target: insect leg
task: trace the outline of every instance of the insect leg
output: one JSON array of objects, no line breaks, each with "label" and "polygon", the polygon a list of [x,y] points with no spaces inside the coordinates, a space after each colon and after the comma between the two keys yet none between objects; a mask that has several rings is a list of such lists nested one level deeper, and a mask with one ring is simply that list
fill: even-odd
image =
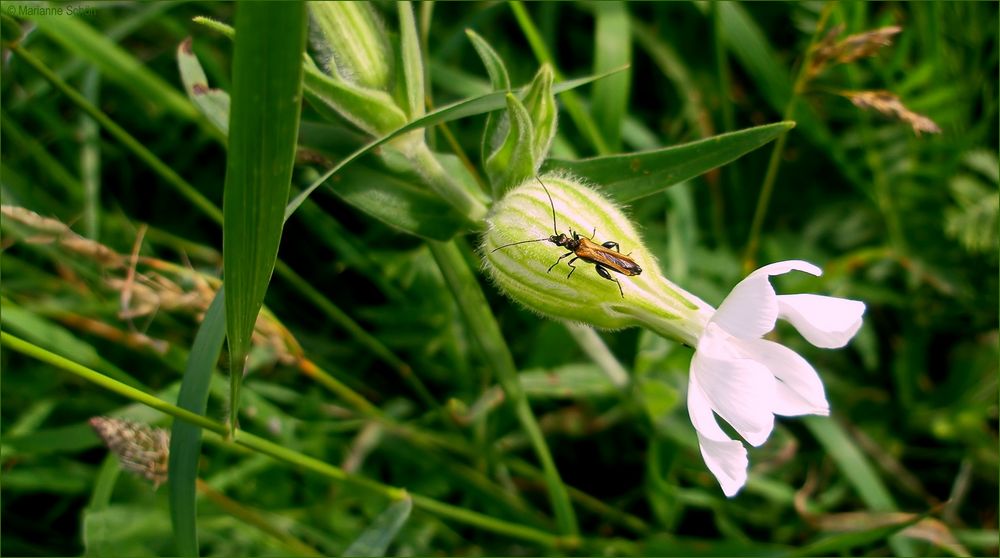
[{"label": "insect leg", "polygon": [[560,256],[554,264],[548,268],[547,272],[551,272],[552,269],[563,259],[574,254],[575,253],[571,251],[569,252],[568,252],[562,256]]},{"label": "insect leg", "polygon": [[615,251],[620,252],[620,247],[618,243],[614,241],[608,241],[604,243],[603,242],[602,246],[609,249],[613,248]]},{"label": "insect leg", "polygon": [[591,241],[596,235],[596,227],[594,227],[591,237],[589,237]]},{"label": "insect leg", "polygon": [[576,267],[571,264],[579,259],[579,257],[576,257],[572,259],[566,264],[571,268],[571,270],[567,276],[567,280],[571,275],[575,271]]},{"label": "insect leg", "polygon": [[612,276],[609,272],[607,268],[599,264],[595,264],[595,270],[601,277],[614,282],[618,285],[622,299],[624,296],[620,281]]}]

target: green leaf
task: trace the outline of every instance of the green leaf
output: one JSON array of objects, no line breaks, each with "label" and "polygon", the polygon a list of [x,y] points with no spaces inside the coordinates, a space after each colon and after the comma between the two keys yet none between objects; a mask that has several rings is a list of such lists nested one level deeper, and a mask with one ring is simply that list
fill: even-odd
[{"label": "green leaf", "polygon": [[[632,64],[630,20],[626,6],[623,2],[601,2],[594,4],[596,22],[595,37],[594,73],[601,73],[609,69]],[[617,152],[621,147],[622,124],[629,98],[631,72],[627,71],[594,83],[592,90],[592,107],[596,123],[610,151]]]},{"label": "green leaf", "polygon": [[423,238],[437,240],[447,240],[465,229],[466,221],[438,196],[418,183],[405,178],[360,165],[352,165],[336,175],[331,192],[349,204],[392,227]]},{"label": "green leaf", "polygon": [[521,372],[519,376],[521,385],[527,395],[534,398],[574,398],[608,396],[618,394],[618,389],[606,374],[599,366],[592,364],[569,364],[550,370],[532,370]]},{"label": "green leaf", "polygon": [[485,39],[470,29],[466,29],[465,33],[472,43],[474,48],[482,61],[490,78],[490,82],[494,90],[501,91],[510,89],[511,85],[508,72],[502,60],[499,55]]},{"label": "green leaf", "polygon": [[277,257],[294,161],[302,92],[302,62],[306,32],[305,5],[301,2],[284,4],[260,3],[239,4],[236,16],[237,35],[233,63],[233,83],[224,202],[223,251],[226,292],[227,332],[231,362],[230,428],[235,429],[239,406],[238,392],[251,337]]},{"label": "green leaf", "polygon": [[[174,420],[171,432],[168,473],[171,517],[178,554],[197,557],[199,549],[197,536],[196,483],[201,448],[202,434],[201,428],[186,422]],[[225,291],[220,288],[207,311],[191,348],[177,400],[177,406],[202,415],[206,413],[211,378],[219,358],[226,332]]]},{"label": "green leaf", "polygon": [[83,57],[99,68],[105,77],[132,92],[139,98],[148,101],[150,106],[158,109],[162,108],[174,114],[190,120],[196,119],[197,112],[187,100],[169,84],[145,66],[134,56],[87,24],[85,18],[62,15],[31,15],[30,17],[42,32],[65,48],[73,55]]},{"label": "green leaf", "polygon": [[412,509],[412,499],[408,497],[393,503],[373,521],[371,525],[344,551],[343,556],[348,557],[370,556],[375,557],[384,556],[388,548],[408,518]]},{"label": "green leaf", "polygon": [[[507,70],[501,58],[491,46],[479,35],[470,29],[466,29],[466,34],[471,42],[486,68],[493,89],[497,91],[510,90],[511,86]],[[491,111],[487,117],[481,144],[481,160],[485,163],[495,143],[500,139],[496,137],[502,116]]]},{"label": "green leaf", "polygon": [[779,122],[715,136],[686,144],[656,150],[592,158],[574,161],[551,159],[543,166],[545,171],[566,170],[590,180],[602,186],[603,191],[619,202],[625,203],[653,194],[727,163],[766,144],[793,127],[794,122]]},{"label": "green leaf", "polygon": [[193,51],[191,38],[189,36],[178,46],[177,55],[179,71],[185,90],[191,100],[213,126],[221,132],[223,136],[228,135],[230,104],[230,98],[228,93],[222,90],[209,88],[206,75],[197,57]]}]

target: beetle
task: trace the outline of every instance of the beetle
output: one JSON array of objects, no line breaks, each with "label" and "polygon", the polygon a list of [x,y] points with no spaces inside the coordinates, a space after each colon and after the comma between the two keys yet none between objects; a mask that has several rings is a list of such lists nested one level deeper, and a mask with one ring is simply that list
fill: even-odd
[{"label": "beetle", "polygon": [[620,281],[611,275],[611,271],[627,276],[638,276],[642,271],[641,267],[627,254],[621,254],[619,244],[614,241],[608,241],[601,244],[596,243],[592,240],[596,234],[596,226],[591,237],[585,237],[570,229],[569,234],[558,232],[554,203],[548,189],[537,175],[536,178],[548,197],[552,210],[554,235],[544,238],[514,242],[495,248],[492,252],[511,246],[526,243],[548,241],[560,247],[566,248],[568,252],[560,257],[547,269],[548,273],[561,261],[570,256],[575,256],[566,264],[572,269],[567,276],[567,280],[577,268],[572,264],[579,259],[594,264],[596,273],[603,278],[616,283],[623,299],[624,295]]}]

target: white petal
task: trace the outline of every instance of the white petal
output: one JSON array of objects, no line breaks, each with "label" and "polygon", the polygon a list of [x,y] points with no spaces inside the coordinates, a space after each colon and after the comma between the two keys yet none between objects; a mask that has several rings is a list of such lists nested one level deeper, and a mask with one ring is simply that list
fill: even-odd
[{"label": "white petal", "polygon": [[735,340],[715,324],[709,323],[701,337],[691,365],[691,381],[697,382],[715,411],[735,429],[751,445],[758,446],[764,443],[773,429],[774,417],[772,410],[775,396],[775,379],[767,367],[741,354]]},{"label": "white petal", "polygon": [[777,343],[761,339],[741,342],[745,351],[759,362],[765,365],[778,381],[776,385],[776,396],[773,408],[774,415],[794,416],[808,414],[829,415],[829,407],[822,382],[815,370],[804,358],[794,351]]},{"label": "white petal", "polygon": [[737,284],[723,302],[711,320],[736,337],[747,339],[757,339],[772,330],[779,313],[775,292],[769,281],[769,276],[780,275],[796,270],[819,276],[823,271],[813,264],[800,260],[788,260],[767,265],[757,269]]},{"label": "white petal", "polygon": [[749,277],[764,275],[769,276],[781,275],[794,270],[801,271],[816,276],[822,275],[822,270],[813,264],[802,260],[787,260],[766,265],[752,272]]},{"label": "white petal", "polygon": [[811,294],[778,295],[779,316],[787,320],[813,345],[823,348],[838,348],[844,346],[856,333],[862,325],[862,316],[865,310],[865,304],[859,301]]},{"label": "white petal", "polygon": [[773,329],[778,315],[778,307],[775,292],[766,275],[757,276],[751,275],[744,279],[734,287],[710,320],[732,335],[743,339],[757,339]]},{"label": "white petal", "polygon": [[699,445],[704,460],[711,473],[716,477],[723,491],[728,498],[734,495],[746,484],[748,462],[746,450],[741,442],[730,439],[719,427],[708,400],[693,375],[690,376],[688,396],[688,407],[689,415],[698,435]]}]

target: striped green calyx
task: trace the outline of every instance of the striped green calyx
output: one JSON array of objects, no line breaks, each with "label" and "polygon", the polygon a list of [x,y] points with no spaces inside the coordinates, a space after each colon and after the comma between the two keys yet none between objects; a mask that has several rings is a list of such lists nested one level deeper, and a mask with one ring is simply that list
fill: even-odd
[{"label": "striped green calyx", "polygon": [[[496,203],[487,218],[488,228],[483,238],[482,252],[490,277],[508,296],[532,310],[550,318],[584,323],[606,329],[645,326],[660,334],[693,346],[714,309],[693,295],[681,289],[662,276],[655,258],[643,244],[637,231],[621,210],[595,190],[571,178],[551,174],[529,179],[510,191]],[[609,272],[621,285],[621,292],[616,284],[598,275],[592,263],[581,259],[573,264],[578,268],[567,278],[571,270],[567,264],[575,256],[567,256],[548,272],[548,268],[569,250],[548,241],[550,236],[572,232],[588,238],[594,233],[593,242],[599,245],[611,240],[620,244],[620,254],[625,254],[643,269],[639,275],[630,276]],[[510,243],[537,239],[546,240],[503,247]],[[555,210],[555,232],[553,228],[553,206]],[[551,204],[542,183],[551,195]]]},{"label": "striped green calyx", "polygon": [[383,25],[373,7],[368,2],[309,2],[309,7],[314,27],[319,32],[314,34],[314,42],[324,47],[331,57],[327,70],[342,79],[376,90],[391,91],[395,77],[394,58],[392,47]]}]

